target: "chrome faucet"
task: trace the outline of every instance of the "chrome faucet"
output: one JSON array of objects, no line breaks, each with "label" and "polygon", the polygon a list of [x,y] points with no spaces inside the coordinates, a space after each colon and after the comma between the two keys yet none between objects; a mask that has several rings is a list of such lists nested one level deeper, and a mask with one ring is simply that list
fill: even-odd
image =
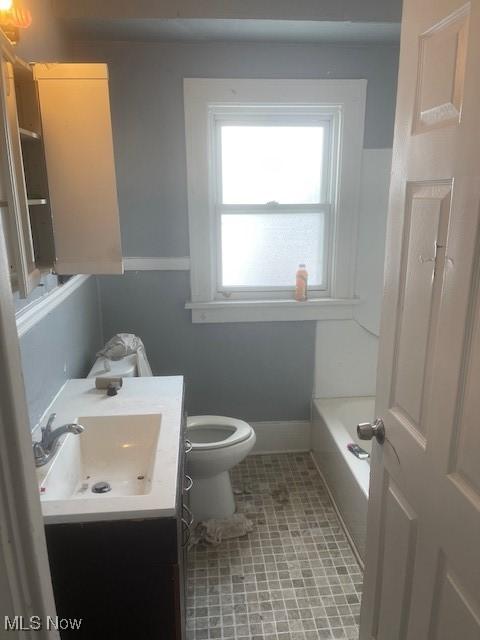
[{"label": "chrome faucet", "polygon": [[33,449],[36,467],[42,466],[49,462],[55,453],[59,438],[67,433],[80,434],[84,431],[84,427],[78,423],[69,423],[52,430],[53,423],[56,417],[56,413],[52,413],[49,417],[46,426],[41,429],[41,440],[33,443]]}]

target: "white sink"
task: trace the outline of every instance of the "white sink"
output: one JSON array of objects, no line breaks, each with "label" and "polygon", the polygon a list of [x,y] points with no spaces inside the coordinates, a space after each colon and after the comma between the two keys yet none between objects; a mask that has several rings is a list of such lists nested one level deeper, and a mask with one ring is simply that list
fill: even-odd
[{"label": "white sink", "polygon": [[[78,435],[69,434],[62,444],[48,470],[39,483],[41,501],[76,500],[82,499],[101,500],[118,497],[139,496],[151,493],[157,446],[161,427],[162,415],[158,413],[153,414],[80,416],[76,419],[86,430]],[[108,491],[99,494],[93,490],[98,483],[108,483]]]},{"label": "white sink", "polygon": [[[80,435],[69,434],[65,436],[52,460],[47,464],[36,469],[44,523],[48,524],[170,517],[176,516],[178,506],[178,470],[180,462],[183,395],[183,378],[175,376],[166,377],[125,378],[121,389],[116,396],[107,396],[104,389],[96,389],[94,379],[69,380],[62,388],[39,422],[45,425],[51,413],[57,413],[54,427],[77,421],[86,428]],[[93,485],[100,482],[108,482],[110,490],[104,493],[92,493]],[[40,435],[37,429],[33,436],[36,440]]]}]

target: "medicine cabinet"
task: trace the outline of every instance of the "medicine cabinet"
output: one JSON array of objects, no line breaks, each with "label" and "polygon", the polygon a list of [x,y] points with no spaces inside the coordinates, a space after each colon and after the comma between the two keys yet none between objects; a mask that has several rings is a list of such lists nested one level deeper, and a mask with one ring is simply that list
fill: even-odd
[{"label": "medicine cabinet", "polygon": [[37,286],[43,272],[53,272],[60,275],[123,273],[108,83],[108,70],[106,64],[47,63],[29,65],[17,58],[11,46],[2,40],[1,53],[0,95],[2,182],[5,201],[1,203],[7,238],[7,250],[13,289],[25,297]]}]

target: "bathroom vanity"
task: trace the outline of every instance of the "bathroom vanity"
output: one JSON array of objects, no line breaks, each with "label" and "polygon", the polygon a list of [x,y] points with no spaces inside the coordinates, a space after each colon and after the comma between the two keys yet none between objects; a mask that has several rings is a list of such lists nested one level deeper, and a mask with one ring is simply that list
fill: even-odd
[{"label": "bathroom vanity", "polygon": [[110,397],[102,390],[96,390],[94,379],[70,380],[63,388],[46,415],[56,412],[55,425],[78,421],[86,430],[79,435],[67,434],[52,461],[37,471],[57,613],[60,618],[83,619],[79,630],[62,630],[61,638],[171,640],[182,640],[185,628],[185,553],[192,521],[186,500],[191,481],[185,481],[184,468],[185,445],[184,438],[183,381],[182,377],[125,378],[117,396]]}]

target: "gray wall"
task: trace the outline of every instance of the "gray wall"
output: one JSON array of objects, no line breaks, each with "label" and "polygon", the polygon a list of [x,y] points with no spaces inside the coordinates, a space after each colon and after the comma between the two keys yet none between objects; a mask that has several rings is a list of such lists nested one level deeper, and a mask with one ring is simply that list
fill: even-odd
[{"label": "gray wall", "polygon": [[22,337],[20,341],[24,380],[28,403],[31,428],[35,426],[55,395],[66,380],[85,376],[93,362],[96,351],[100,348],[102,341],[97,285],[95,278],[89,278],[83,285],[26,333]]},{"label": "gray wall", "polygon": [[[368,78],[368,89],[365,146],[372,148],[390,147],[392,140],[398,49],[394,47],[377,46],[349,47],[319,45],[241,44],[158,44],[89,42],[74,45],[77,59],[109,62],[111,97],[124,256],[188,256],[187,198],[182,77],[347,78]],[[183,306],[190,296],[188,273],[141,272],[120,277],[101,277],[102,314],[105,337],[117,331],[129,331],[139,334],[145,342],[155,374],[185,373],[188,383],[189,412],[225,413],[252,420],[307,419],[313,383],[315,326],[313,322],[193,325]]]},{"label": "gray wall", "polygon": [[142,335],[155,375],[182,374],[186,379],[186,397],[189,414],[208,413],[235,416],[251,420],[300,419],[309,418],[309,401],[311,397],[314,360],[315,323],[264,323],[192,325],[190,313],[184,309],[185,301],[189,294],[189,274],[185,272],[131,272],[122,277],[100,277],[105,337],[127,330]]},{"label": "gray wall", "polygon": [[183,96],[183,77],[328,78],[368,78],[365,147],[382,148],[392,146],[398,51],[397,47],[367,46],[350,48],[337,46],[250,44],[180,44],[98,43],[91,42],[76,46],[75,56],[80,60],[108,61],[109,66],[117,177],[121,216],[123,249],[126,256],[188,256],[188,231]]},{"label": "gray wall", "polygon": [[[97,285],[94,277],[89,280],[25,334],[20,340],[20,344],[26,393],[31,427],[34,427],[64,382],[70,377],[81,377],[86,374],[96,351],[101,344],[101,327]],[[23,4],[32,11],[32,26],[20,34],[20,42],[16,48],[17,54],[27,61],[53,61],[69,59],[70,55],[67,41],[60,23],[53,17],[50,0],[23,0]],[[42,286],[37,288],[27,300],[21,300],[15,294],[15,303],[17,310],[46,295],[57,286],[57,279],[53,276],[45,276],[43,280]]]}]

